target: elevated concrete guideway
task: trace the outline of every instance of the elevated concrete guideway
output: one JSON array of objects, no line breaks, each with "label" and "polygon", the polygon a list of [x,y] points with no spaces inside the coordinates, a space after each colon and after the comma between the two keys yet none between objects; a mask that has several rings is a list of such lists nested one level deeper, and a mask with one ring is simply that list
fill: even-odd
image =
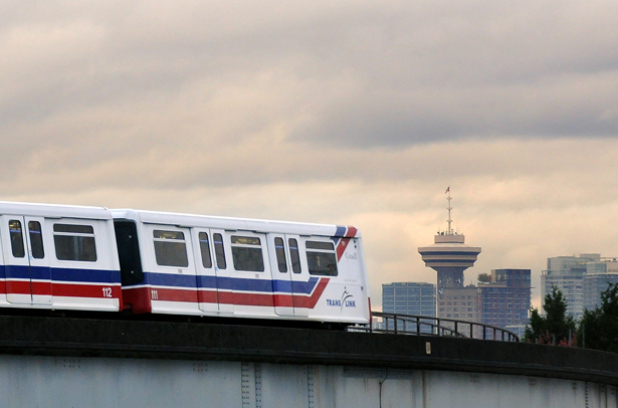
[{"label": "elevated concrete guideway", "polygon": [[595,407],[617,406],[618,355],[585,350],[526,344],[439,337],[357,333],[244,325],[117,320],[71,317],[0,316],[0,406],[45,407],[136,407],[203,406],[260,407],[286,406],[303,407],[442,407],[446,404],[462,407],[494,406]]}]

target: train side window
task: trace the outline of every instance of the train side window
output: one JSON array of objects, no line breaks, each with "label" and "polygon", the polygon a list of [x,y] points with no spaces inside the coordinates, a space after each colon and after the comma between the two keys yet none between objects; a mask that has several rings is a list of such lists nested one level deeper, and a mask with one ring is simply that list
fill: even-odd
[{"label": "train side window", "polygon": [[116,221],[114,224],[120,267],[122,285],[135,285],[143,282],[144,278],[141,262],[136,224],[133,222]]},{"label": "train side window", "polygon": [[44,258],[44,250],[42,237],[41,224],[37,221],[29,221],[28,224],[30,243],[33,258],[38,259]]},{"label": "train side window", "polygon": [[54,241],[57,260],[83,261],[95,262],[97,259],[95,239],[93,226],[89,225],[65,224],[54,224],[53,228],[54,234]]},{"label": "train side window", "polygon": [[282,238],[276,237],[274,240],[275,248],[279,271],[283,273],[287,273],[288,269],[285,254],[284,242]]},{"label": "train side window", "polygon": [[213,240],[217,265],[218,269],[226,269],[226,261],[224,249],[223,244],[223,239],[221,233],[214,233],[213,236]]},{"label": "train side window", "polygon": [[25,256],[24,241],[23,243],[22,225],[19,220],[9,220],[9,228],[12,253],[15,258],[22,258]]},{"label": "train side window", "polygon": [[290,253],[292,265],[292,271],[295,273],[301,273],[301,268],[299,252],[297,240],[294,238],[290,238],[288,242],[290,250]]},{"label": "train side window", "polygon": [[209,239],[208,234],[204,232],[199,232],[199,240],[202,260],[202,264],[204,268],[212,268],[212,263],[209,243]]},{"label": "train side window", "polygon": [[337,267],[337,263],[334,245],[330,242],[320,241],[306,241],[305,245],[307,249],[307,260],[310,274],[313,275],[337,276],[338,272]]},{"label": "train side window", "polygon": [[186,267],[189,265],[184,235],[183,231],[154,230],[153,233],[156,261],[158,265],[165,266]]},{"label": "train side window", "polygon": [[260,240],[258,237],[242,236],[231,236],[232,252],[233,260],[235,269],[241,271],[245,271],[264,272],[264,265]]}]

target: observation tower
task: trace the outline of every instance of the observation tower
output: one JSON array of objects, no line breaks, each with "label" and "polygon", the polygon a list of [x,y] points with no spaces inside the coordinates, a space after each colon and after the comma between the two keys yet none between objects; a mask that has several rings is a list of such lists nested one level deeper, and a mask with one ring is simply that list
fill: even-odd
[{"label": "observation tower", "polygon": [[471,247],[465,244],[465,235],[456,233],[452,228],[450,187],[446,189],[448,204],[448,219],[447,221],[448,227],[446,231],[438,231],[434,238],[434,244],[426,247],[419,247],[418,250],[427,267],[434,269],[437,273],[437,286],[438,290],[446,288],[463,288],[464,282],[464,270],[474,265],[478,255],[481,251],[481,247]]}]

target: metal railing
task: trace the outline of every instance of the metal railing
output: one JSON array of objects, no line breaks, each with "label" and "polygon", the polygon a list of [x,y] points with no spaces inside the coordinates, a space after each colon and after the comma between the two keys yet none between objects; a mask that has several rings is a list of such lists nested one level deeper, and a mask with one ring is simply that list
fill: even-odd
[{"label": "metal railing", "polygon": [[373,322],[371,325],[363,326],[353,326],[348,328],[349,331],[364,331],[374,333],[383,333],[412,335],[445,336],[497,341],[518,342],[520,338],[514,333],[500,327],[474,322],[443,318],[413,315],[396,314],[377,312],[372,312]]}]

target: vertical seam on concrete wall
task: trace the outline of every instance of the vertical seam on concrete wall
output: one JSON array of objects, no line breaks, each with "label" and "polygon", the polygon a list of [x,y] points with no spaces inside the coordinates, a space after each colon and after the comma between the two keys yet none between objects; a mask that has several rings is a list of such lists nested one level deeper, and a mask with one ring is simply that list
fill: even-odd
[{"label": "vertical seam on concrete wall", "polygon": [[260,363],[254,363],[255,370],[254,368],[255,384],[255,399],[256,405],[255,403],[256,408],[262,408],[262,368]]},{"label": "vertical seam on concrete wall", "polygon": [[307,376],[308,398],[308,408],[315,408],[315,397],[314,399],[315,391],[315,367],[313,366],[307,366]]},{"label": "vertical seam on concrete wall", "polygon": [[252,364],[243,362],[241,365],[241,384],[242,406],[244,408],[250,408],[252,400],[252,387],[253,389],[251,370],[252,372]]}]

